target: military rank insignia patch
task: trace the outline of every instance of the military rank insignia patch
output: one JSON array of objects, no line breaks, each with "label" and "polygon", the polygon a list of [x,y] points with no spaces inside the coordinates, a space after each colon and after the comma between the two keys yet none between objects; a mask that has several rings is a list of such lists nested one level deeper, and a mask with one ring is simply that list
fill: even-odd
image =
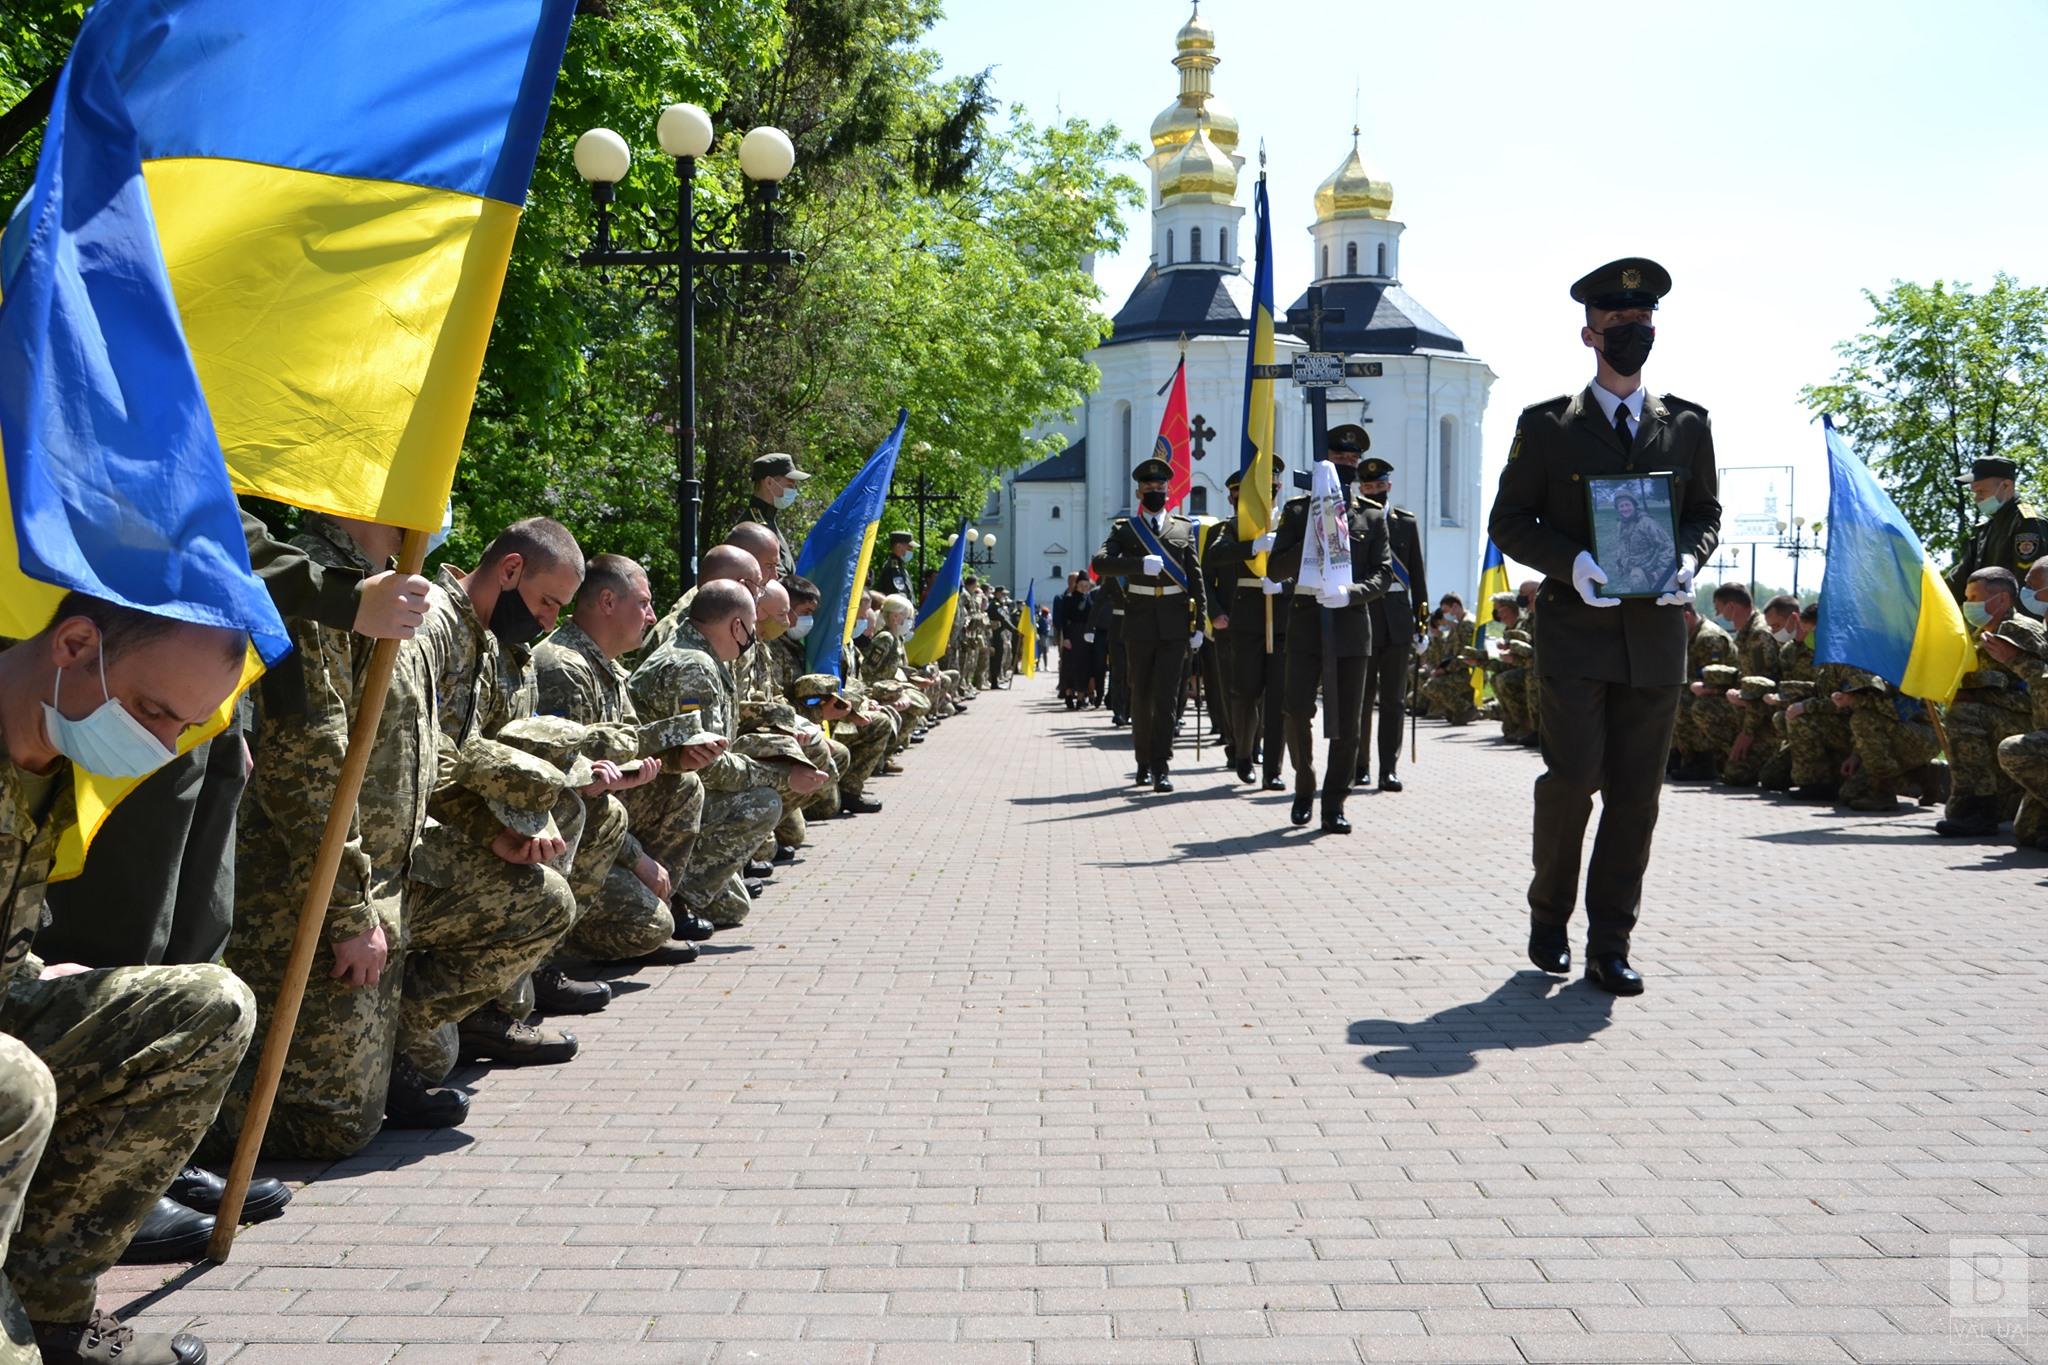
[{"label": "military rank insignia patch", "polygon": [[2016,538],[2015,547],[2017,557],[2022,563],[2029,564],[2040,555],[2040,546],[2038,538],[2031,534],[2022,534]]},{"label": "military rank insignia patch", "polygon": [[1523,440],[1522,432],[1518,428],[1507,455],[1507,460],[1510,464],[1515,461],[1519,454]]}]

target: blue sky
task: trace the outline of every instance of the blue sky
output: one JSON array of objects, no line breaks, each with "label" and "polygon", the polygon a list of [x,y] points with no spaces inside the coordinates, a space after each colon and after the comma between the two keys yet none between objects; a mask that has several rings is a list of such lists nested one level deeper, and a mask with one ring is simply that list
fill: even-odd
[{"label": "blue sky", "polygon": [[[1833,375],[1832,345],[1869,320],[1861,289],[1883,290],[1893,278],[1987,282],[2001,268],[2030,283],[2048,282],[2048,107],[2039,57],[2048,47],[2048,3],[1641,3],[1285,4],[1203,0],[1219,38],[1215,87],[1239,117],[1247,155],[1266,141],[1282,307],[1308,282],[1313,190],[1346,156],[1356,106],[1367,169],[1394,186],[1404,284],[1498,373],[1485,428],[1488,496],[1521,406],[1582,386],[1591,370],[1567,287],[1583,271],[1622,254],[1651,255],[1674,273],[1645,381],[1710,408],[1722,467],[1794,465],[1800,514],[1825,515],[1825,457],[1819,430],[1797,402],[1798,387]],[[1047,120],[1056,112],[1116,124],[1135,141],[1177,92],[1172,37],[1190,12],[1183,0],[953,0],[929,40],[956,75],[994,66],[996,96]],[[1120,304],[1146,263],[1150,230],[1140,209],[1121,253],[1099,268],[1109,308]],[[1765,554],[1762,577],[1789,580],[1789,566]]]}]

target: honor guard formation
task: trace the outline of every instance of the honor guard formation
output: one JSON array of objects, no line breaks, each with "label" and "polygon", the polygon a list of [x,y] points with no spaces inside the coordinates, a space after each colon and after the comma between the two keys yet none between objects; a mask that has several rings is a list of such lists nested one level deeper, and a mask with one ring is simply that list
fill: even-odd
[{"label": "honor guard formation", "polygon": [[[808,671],[805,644],[822,604],[778,520],[807,476],[786,453],[755,460],[751,516],[703,556],[697,584],[657,618],[647,574],[630,558],[586,551],[560,523],[538,516],[506,526],[471,569],[444,566],[434,580],[381,569],[400,549],[398,528],[310,513],[284,543],[244,513],[248,551],[297,648],[259,682],[239,723],[180,757],[168,746],[232,692],[248,645],[241,632],[176,622],[73,592],[41,633],[0,653],[0,721],[12,761],[0,766],[0,839],[11,985],[0,1049],[7,1107],[0,1119],[0,1303],[13,1359],[189,1365],[206,1357],[196,1338],[139,1332],[96,1310],[94,1282],[112,1264],[192,1261],[206,1251],[256,1071],[256,1011],[276,997],[375,640],[397,640],[397,662],[262,1149],[264,1157],[332,1161],[358,1153],[383,1129],[461,1128],[470,1102],[447,1078],[460,1062],[509,1067],[573,1065],[580,1043],[565,1019],[619,1006],[603,976],[696,960],[699,944],[801,892],[814,821],[885,816],[874,787],[907,769],[929,731],[1018,670],[1021,604],[966,579],[938,659],[912,665],[911,534],[896,531],[855,600],[842,676]],[[63,835],[78,819],[73,767],[144,779],[100,830],[81,876],[53,881]],[[277,1179],[255,1180],[241,1211],[250,1221],[284,1216],[291,1194]]]}]

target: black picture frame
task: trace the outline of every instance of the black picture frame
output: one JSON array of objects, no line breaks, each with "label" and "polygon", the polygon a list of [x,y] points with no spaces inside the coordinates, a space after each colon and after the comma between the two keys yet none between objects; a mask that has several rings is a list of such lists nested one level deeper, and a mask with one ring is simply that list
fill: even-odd
[{"label": "black picture frame", "polygon": [[[1608,582],[1598,590],[1605,596],[1626,599],[1651,599],[1675,591],[1681,564],[1676,544],[1677,516],[1676,474],[1666,471],[1612,475],[1591,475],[1584,478],[1593,559],[1608,576]],[[1632,528],[1624,535],[1620,505],[1624,498],[1633,503]]]}]

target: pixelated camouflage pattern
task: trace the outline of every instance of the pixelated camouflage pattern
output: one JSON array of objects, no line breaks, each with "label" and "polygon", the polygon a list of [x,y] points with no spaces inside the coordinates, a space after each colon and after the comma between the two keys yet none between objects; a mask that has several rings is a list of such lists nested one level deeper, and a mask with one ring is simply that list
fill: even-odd
[{"label": "pixelated camouflage pattern", "polygon": [[[5,1264],[9,1246],[27,1196],[28,1189],[57,1117],[57,1093],[48,1068],[21,1041],[0,1033],[0,1266]],[[34,1362],[38,1356],[27,1314],[10,1288],[6,1275],[0,1272],[0,1362]]]}]

